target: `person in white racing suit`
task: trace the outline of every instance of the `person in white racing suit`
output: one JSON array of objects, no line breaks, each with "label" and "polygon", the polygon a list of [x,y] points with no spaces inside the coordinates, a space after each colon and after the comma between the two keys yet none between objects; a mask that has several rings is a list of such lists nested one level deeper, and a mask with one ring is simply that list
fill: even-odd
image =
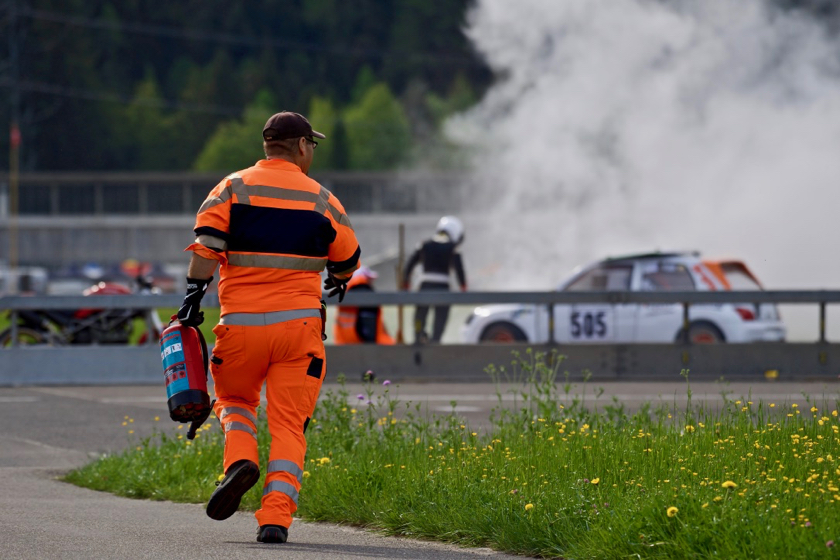
[{"label": "person in white racing suit", "polygon": [[[450,291],[450,271],[454,270],[461,290],[466,292],[467,284],[462,259],[458,249],[464,238],[464,227],[460,220],[453,216],[444,216],[439,221],[433,236],[419,244],[408,260],[403,276],[405,290],[409,289],[412,272],[417,264],[422,264],[419,291]],[[448,318],[449,312],[449,305],[439,305],[434,307],[434,319],[431,340],[425,330],[426,320],[430,306],[417,306],[414,319],[415,343],[429,342],[440,343]]]}]

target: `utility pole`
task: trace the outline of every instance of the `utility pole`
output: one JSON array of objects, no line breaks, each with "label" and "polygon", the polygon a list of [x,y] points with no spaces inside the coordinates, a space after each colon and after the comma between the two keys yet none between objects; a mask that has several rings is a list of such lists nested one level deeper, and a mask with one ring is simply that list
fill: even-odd
[{"label": "utility pole", "polygon": [[11,95],[9,141],[10,148],[9,157],[9,205],[8,209],[9,217],[9,266],[12,278],[17,279],[16,271],[19,259],[18,250],[18,217],[19,173],[21,134],[19,126],[20,115],[19,57],[17,0],[10,0],[9,9],[9,30],[8,37],[9,43]]},{"label": "utility pole", "polygon": [[[404,258],[404,248],[405,226],[402,222],[399,225],[399,240],[398,257],[396,267],[396,271],[397,291],[404,291],[404,283],[405,279],[403,278]],[[397,344],[404,344],[403,319],[403,305],[398,305],[398,327],[396,333],[396,340]]]}]

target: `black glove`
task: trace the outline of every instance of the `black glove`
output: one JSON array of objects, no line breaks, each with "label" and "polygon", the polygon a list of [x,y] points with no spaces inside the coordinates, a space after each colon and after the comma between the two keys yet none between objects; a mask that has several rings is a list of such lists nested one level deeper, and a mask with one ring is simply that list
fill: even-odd
[{"label": "black glove", "polygon": [[200,308],[200,302],[213,279],[212,277],[208,279],[199,279],[187,278],[187,289],[184,301],[177,313],[177,318],[182,325],[196,327],[200,325],[204,319],[204,315]]},{"label": "black glove", "polygon": [[338,294],[339,296],[339,302],[342,302],[346,292],[348,280],[340,280],[331,274],[330,273],[324,282],[324,289],[328,290],[328,296],[332,297]]}]

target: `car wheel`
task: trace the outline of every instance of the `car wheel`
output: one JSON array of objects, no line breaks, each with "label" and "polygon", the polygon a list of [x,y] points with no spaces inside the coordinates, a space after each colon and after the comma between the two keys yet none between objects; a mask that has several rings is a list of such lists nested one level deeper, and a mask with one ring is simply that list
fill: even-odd
[{"label": "car wheel", "polygon": [[515,325],[510,323],[493,323],[484,329],[479,340],[483,342],[507,343],[518,342],[526,342],[527,338],[523,331]]},{"label": "car wheel", "polygon": [[[689,324],[688,339],[691,344],[716,344],[725,342],[725,337],[719,328],[711,322],[703,321],[700,321]],[[683,338],[681,330],[677,337],[677,342],[681,342]]]}]

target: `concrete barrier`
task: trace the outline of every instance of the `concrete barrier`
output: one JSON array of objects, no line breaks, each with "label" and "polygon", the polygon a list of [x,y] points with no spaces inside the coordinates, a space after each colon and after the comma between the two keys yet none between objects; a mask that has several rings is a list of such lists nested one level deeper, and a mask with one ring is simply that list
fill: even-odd
[{"label": "concrete barrier", "polygon": [[[572,379],[579,380],[589,373],[594,381],[644,381],[679,380],[682,369],[688,369],[692,379],[705,380],[727,379],[733,381],[775,379],[782,381],[809,380],[837,380],[840,373],[840,344],[757,343],[753,344],[709,345],[649,344],[620,345],[610,344],[549,346],[516,344],[401,346],[358,345],[342,346],[327,346],[328,382],[334,381],[340,372],[352,381],[360,380],[364,372],[372,370],[380,380],[389,379],[394,382],[472,382],[490,380],[485,368],[491,364],[510,373],[514,371],[514,350],[524,359],[530,359],[530,352],[550,352],[552,348],[565,357],[559,366],[560,380],[567,371]],[[115,346],[19,347],[0,350],[0,386],[163,384],[158,345],[143,346]]]}]

